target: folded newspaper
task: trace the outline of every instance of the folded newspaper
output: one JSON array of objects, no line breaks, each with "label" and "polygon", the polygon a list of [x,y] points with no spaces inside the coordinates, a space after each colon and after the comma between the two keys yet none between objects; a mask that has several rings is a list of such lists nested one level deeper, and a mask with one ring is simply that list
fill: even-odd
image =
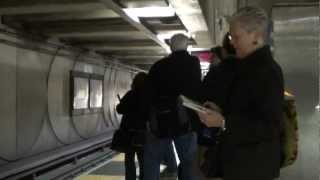
[{"label": "folded newspaper", "polygon": [[186,107],[199,112],[206,113],[209,111],[210,111],[210,110],[199,103],[186,97],[187,96],[180,95],[180,97],[182,101],[182,105]]}]

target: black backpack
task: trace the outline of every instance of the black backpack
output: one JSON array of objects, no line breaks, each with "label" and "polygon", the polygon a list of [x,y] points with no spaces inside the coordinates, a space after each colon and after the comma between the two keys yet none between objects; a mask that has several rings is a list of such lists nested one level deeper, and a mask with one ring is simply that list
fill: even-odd
[{"label": "black backpack", "polygon": [[182,105],[182,100],[177,96],[159,96],[151,103],[150,112],[150,125],[149,129],[156,137],[161,138],[170,138],[185,134],[191,131],[191,119],[187,108]]}]

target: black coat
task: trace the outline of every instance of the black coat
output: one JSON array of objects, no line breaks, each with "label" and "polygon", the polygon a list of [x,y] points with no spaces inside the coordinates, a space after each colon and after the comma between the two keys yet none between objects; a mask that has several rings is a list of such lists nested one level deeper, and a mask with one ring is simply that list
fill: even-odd
[{"label": "black coat", "polygon": [[[201,76],[201,71],[199,59],[195,57],[190,55],[187,51],[176,51],[167,57],[163,58],[152,66],[149,72],[148,85],[151,95],[150,93],[151,104],[154,104],[157,98],[163,96],[167,96],[175,98],[182,94],[190,98],[195,100],[199,100],[200,96]],[[191,110],[187,110],[194,128],[199,122],[198,116]],[[173,119],[171,125],[175,130],[174,126],[179,126],[178,121]],[[185,134],[187,132],[180,128],[181,132],[175,132],[179,135]]]},{"label": "black coat", "polygon": [[230,92],[231,88],[231,84],[234,79],[237,63],[237,59],[235,59],[235,58],[231,56],[223,60],[217,65],[210,68],[208,73],[207,74],[204,78],[202,84],[202,101],[211,101],[218,105],[222,110],[226,108],[225,107],[227,102],[228,95]]},{"label": "black coat", "polygon": [[156,63],[152,66],[149,72],[149,76],[154,92],[156,96],[163,95],[176,96],[182,94],[192,99],[197,100],[199,99],[200,94],[199,92],[201,84],[201,71],[199,59],[195,57],[190,55],[187,51],[178,51],[173,53],[167,57],[162,59]]},{"label": "black coat", "polygon": [[143,114],[141,105],[142,95],[142,90],[138,89],[136,90],[129,90],[120,101],[121,102],[117,105],[116,109],[118,113],[123,115],[120,127],[121,128],[128,130],[145,130],[146,128],[146,116]]},{"label": "black coat", "polygon": [[[237,63],[237,59],[231,56],[222,60],[219,64],[210,67],[209,71],[204,78],[202,84],[201,102],[209,101],[213,102],[220,107],[221,110],[225,110],[228,98],[231,91],[231,83],[233,82],[235,74]],[[217,140],[216,136],[219,131],[219,128],[209,128],[202,124],[198,130],[198,144],[209,146],[216,143],[214,142]],[[208,132],[209,134],[210,138],[208,138]]]},{"label": "black coat", "polygon": [[283,76],[280,66],[274,60],[271,54],[269,46],[266,46],[259,49],[244,59],[238,61],[235,77],[231,85],[231,91],[229,95],[224,113],[226,120],[226,131],[224,131],[221,142],[222,144],[222,162],[223,166],[224,180],[255,180],[272,179],[279,175],[280,163],[280,124],[283,119],[282,108],[284,88]]}]

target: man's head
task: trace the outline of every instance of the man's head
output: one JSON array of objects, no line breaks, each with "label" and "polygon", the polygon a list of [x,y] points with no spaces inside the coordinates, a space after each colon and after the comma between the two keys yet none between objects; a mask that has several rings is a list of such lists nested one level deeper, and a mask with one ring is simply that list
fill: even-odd
[{"label": "man's head", "polygon": [[170,47],[172,52],[183,50],[187,50],[188,44],[188,37],[183,34],[177,34],[173,35],[170,41]]}]

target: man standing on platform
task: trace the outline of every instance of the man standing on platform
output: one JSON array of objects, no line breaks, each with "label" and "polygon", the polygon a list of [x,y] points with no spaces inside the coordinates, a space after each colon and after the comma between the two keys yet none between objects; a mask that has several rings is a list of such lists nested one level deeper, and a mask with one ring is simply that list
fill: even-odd
[{"label": "man standing on platform", "polygon": [[183,95],[195,100],[199,100],[199,96],[201,81],[201,74],[200,63],[198,58],[191,56],[187,51],[189,38],[183,34],[175,34],[170,41],[170,46],[172,53],[168,56],[155,63],[151,68],[149,74],[149,79],[148,83],[150,94],[150,105],[153,116],[150,121],[151,133],[157,137],[147,141],[144,151],[144,180],[159,180],[160,163],[166,153],[167,145],[173,141],[180,161],[178,168],[178,180],[195,180],[196,178],[193,173],[193,161],[195,157],[197,149],[197,138],[194,131],[195,123],[200,122],[197,116],[194,112],[183,107],[179,102],[179,95]]}]

